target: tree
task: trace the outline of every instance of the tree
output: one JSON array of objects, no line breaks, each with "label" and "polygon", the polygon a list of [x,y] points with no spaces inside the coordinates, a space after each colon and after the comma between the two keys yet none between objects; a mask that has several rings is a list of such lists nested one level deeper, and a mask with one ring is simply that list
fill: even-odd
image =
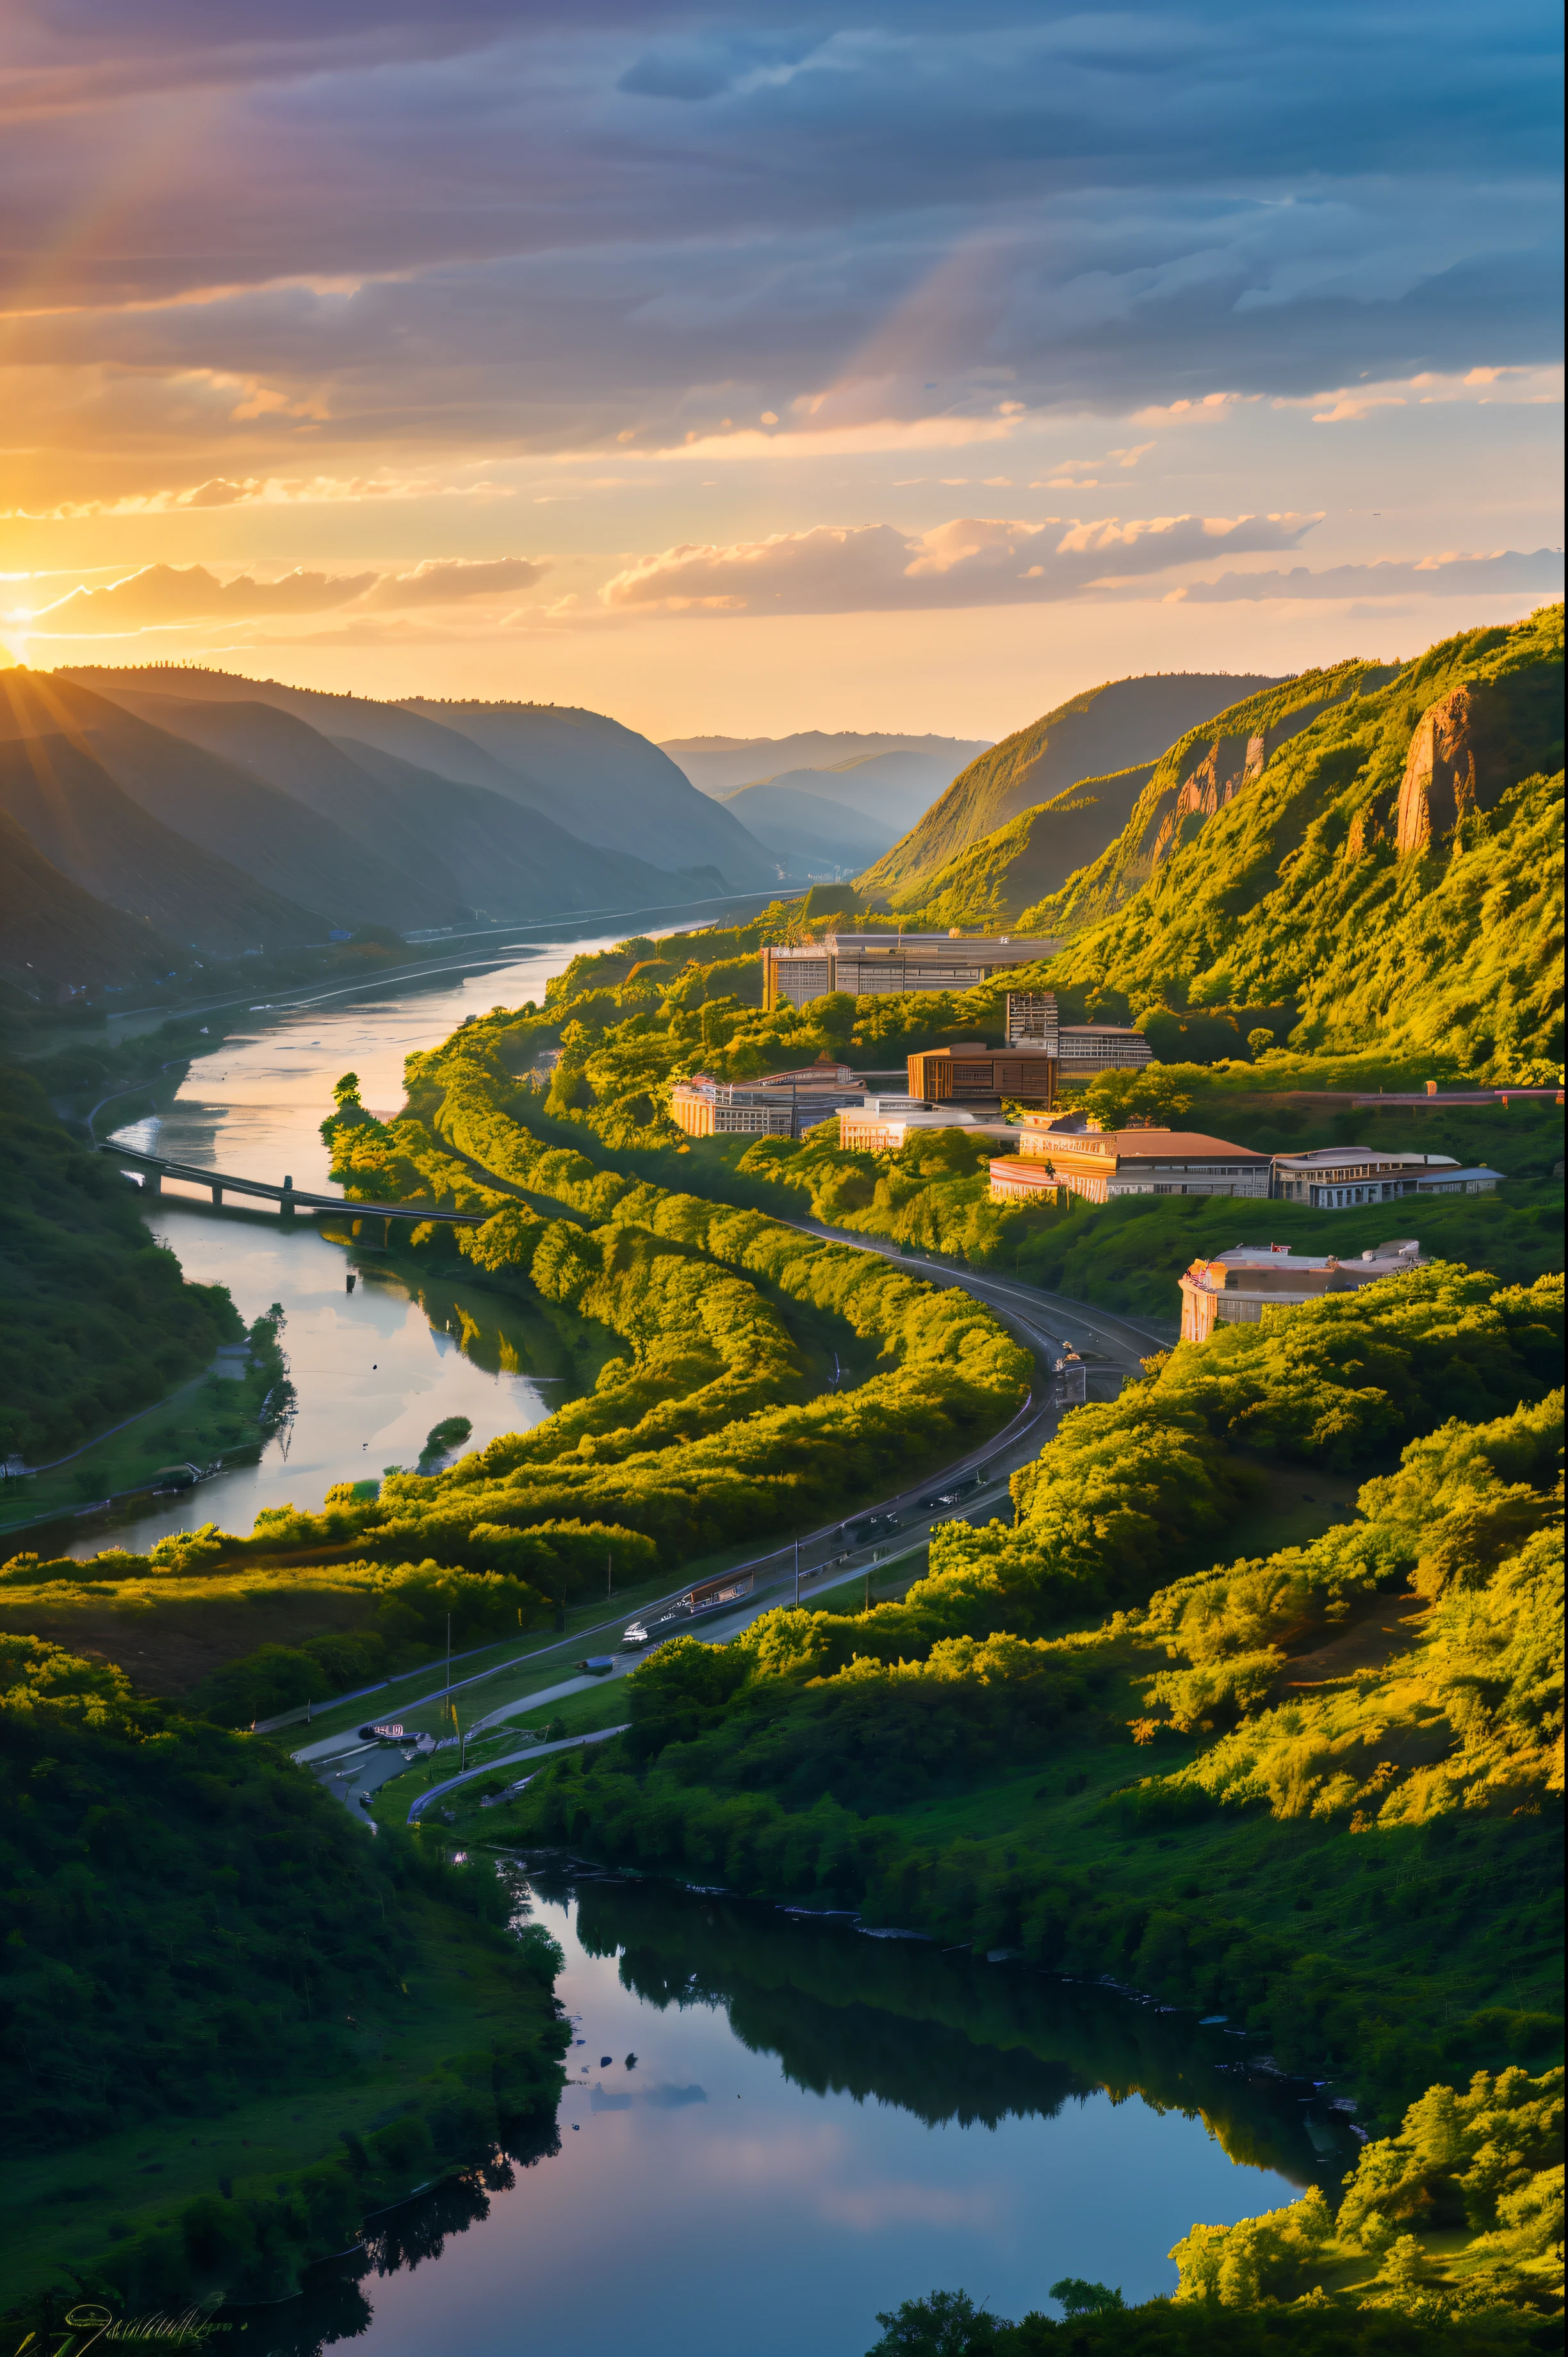
[{"label": "tree", "polygon": [[1247,1046],[1254,1058],[1259,1057],[1275,1046],[1275,1036],[1272,1029],[1260,1026],[1247,1033]]},{"label": "tree", "polygon": [[1141,1071],[1113,1071],[1101,1074],[1084,1093],[1083,1107],[1107,1130],[1134,1125],[1168,1126],[1191,1108],[1192,1096],[1173,1073],[1151,1066]]},{"label": "tree", "polygon": [[953,2292],[935,2291],[924,2299],[904,2301],[895,2312],[877,2312],[876,2319],[886,2330],[866,2357],[983,2357],[1000,2347],[999,2334],[1009,2328],[975,2304],[964,2290]]},{"label": "tree", "polygon": [[1065,2276],[1049,2287],[1048,2297],[1059,2303],[1068,2318],[1105,2314],[1124,2309],[1126,2305],[1120,2288],[1111,2288],[1098,2282]]}]

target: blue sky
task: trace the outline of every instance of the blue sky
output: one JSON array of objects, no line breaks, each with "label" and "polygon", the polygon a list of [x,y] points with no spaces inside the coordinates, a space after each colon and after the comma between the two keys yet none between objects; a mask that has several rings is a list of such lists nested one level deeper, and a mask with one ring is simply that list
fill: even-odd
[{"label": "blue sky", "polygon": [[35,662],[200,657],[320,684],[585,701],[660,734],[842,725],[999,734],[1093,678],[1151,668],[1295,668],[1352,651],[1404,653],[1449,630],[1529,610],[1560,583],[1560,19],[1541,5],[963,7],[527,6],[59,0],[11,14],[0,177],[5,199],[5,642]]}]

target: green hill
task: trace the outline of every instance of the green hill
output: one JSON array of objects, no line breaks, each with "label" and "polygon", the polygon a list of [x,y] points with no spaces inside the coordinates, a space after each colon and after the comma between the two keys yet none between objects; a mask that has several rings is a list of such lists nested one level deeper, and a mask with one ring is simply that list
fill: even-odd
[{"label": "green hill", "polygon": [[[1185,673],[1122,679],[1089,689],[978,756],[864,879],[868,889],[885,894],[897,906],[919,906],[940,875],[968,848],[1030,807],[1053,801],[1080,780],[1100,780],[1154,759],[1176,737],[1245,694],[1280,683],[1256,675]],[[1098,837],[1101,847],[1122,822],[1107,811],[1111,829]]]},{"label": "green hill", "polygon": [[1294,1006],[1301,1019],[1291,1044],[1312,1051],[1402,1050],[1432,1054],[1477,1077],[1543,1077],[1562,1060],[1563,608],[1556,605],[1515,625],[1460,634],[1397,670],[1352,662],[1231,707],[1217,730],[1191,730],[1161,759],[1120,838],[1091,866],[1018,917],[1019,931],[1071,933],[1051,973],[1062,984],[1091,980],[1124,995],[1140,1016],[1157,1006]]},{"label": "green hill", "polygon": [[1013,919],[1029,903],[1058,891],[1080,868],[1091,863],[1103,849],[1113,828],[1124,824],[1153,774],[1155,764],[1145,763],[1105,778],[1080,780],[1048,802],[1034,805],[966,849],[930,880],[921,915],[934,924],[992,924]]},{"label": "green hill", "polygon": [[109,1162],[77,1145],[54,1117],[38,1081],[10,1065],[0,1065],[0,1124],[6,1144],[0,1181],[0,1454],[46,1461],[77,1448],[88,1436],[143,1408],[209,1365],[219,1344],[242,1332],[226,1288],[186,1283],[176,1257],[155,1242],[140,1216],[137,1195]]}]

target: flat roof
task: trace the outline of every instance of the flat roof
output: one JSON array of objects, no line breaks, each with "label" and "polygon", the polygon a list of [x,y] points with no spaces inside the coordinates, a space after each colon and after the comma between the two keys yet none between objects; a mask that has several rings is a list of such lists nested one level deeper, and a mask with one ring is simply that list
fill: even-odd
[{"label": "flat roof", "polygon": [[1431,1155],[1419,1151],[1362,1146],[1348,1146],[1282,1152],[1273,1157],[1278,1163],[1328,1168],[1341,1163],[1359,1160],[1439,1167],[1454,1165],[1455,1157]]},{"label": "flat roof", "polygon": [[1024,1042],[1015,1042],[993,1048],[982,1042],[965,1043],[911,1052],[911,1060],[919,1056],[930,1057],[966,1058],[984,1057],[1011,1059],[1036,1057],[1048,1061],[1058,1060],[1048,1049]]},{"label": "flat roof", "polygon": [[1058,945],[1058,936],[1018,939],[1009,936],[975,936],[875,931],[863,933],[823,932],[814,942],[773,949],[775,957],[821,956],[827,949],[837,954],[851,952],[878,951],[907,955],[913,952],[950,954],[1008,952],[1010,962],[1027,962],[1029,952],[1052,951]]}]

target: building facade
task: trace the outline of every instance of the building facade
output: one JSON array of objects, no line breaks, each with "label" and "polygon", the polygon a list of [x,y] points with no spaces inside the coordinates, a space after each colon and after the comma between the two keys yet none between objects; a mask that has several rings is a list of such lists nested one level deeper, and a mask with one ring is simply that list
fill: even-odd
[{"label": "building facade", "polygon": [[1296,1256],[1282,1246],[1238,1246],[1212,1260],[1195,1262],[1181,1277],[1183,1341],[1204,1341],[1220,1323],[1260,1321],[1269,1311],[1296,1307],[1333,1293],[1341,1293],[1425,1265],[1415,1239],[1395,1240],[1343,1264],[1336,1257]]},{"label": "building facade", "polygon": [[1090,1201],[1105,1202],[1131,1195],[1199,1195],[1266,1199],[1271,1186],[1271,1157],[1206,1135],[1144,1127],[1101,1132],[1080,1116],[1025,1114],[1021,1119],[1017,1146],[1021,1161],[1050,1173],[1048,1179],[1022,1176],[993,1164],[993,1200],[1017,1200],[1042,1194],[1047,1187],[1063,1187]]},{"label": "building facade", "polygon": [[1397,1201],[1409,1196],[1492,1191],[1504,1175],[1485,1168],[1462,1168],[1452,1157],[1350,1146],[1316,1149],[1274,1157],[1273,1191],[1276,1199],[1302,1203],[1315,1209],[1348,1209]]},{"label": "building facade", "polygon": [[847,1106],[860,1106],[865,1093],[847,1066],[819,1064],[743,1082],[721,1082],[702,1072],[676,1083],[671,1090],[670,1109],[672,1121],[689,1135],[740,1135],[799,1136]]},{"label": "building facade", "polygon": [[1008,993],[1006,1004],[1007,1044],[1035,1048],[1058,1058],[1063,1078],[1115,1069],[1141,1069],[1154,1061],[1153,1050],[1143,1034],[1127,1027],[1099,1024],[1061,1025],[1056,994],[1047,991]]},{"label": "building facade", "polygon": [[980,1102],[996,1104],[1004,1095],[1050,1104],[1054,1100],[1058,1070],[1057,1059],[1047,1052],[1029,1046],[994,1050],[977,1041],[911,1054],[908,1060],[908,1087],[910,1097],[932,1103]]},{"label": "building facade", "polygon": [[913,991],[967,991],[999,973],[1053,955],[1060,944],[1056,940],[907,933],[876,931],[862,933],[831,932],[811,942],[789,946],[766,946],[761,952],[764,1008],[786,1002],[799,1006],[833,991],[860,996]]},{"label": "building facade", "polygon": [[959,1106],[939,1111],[918,1106],[906,1100],[895,1102],[867,1098],[862,1110],[847,1110],[840,1113],[840,1144],[847,1149],[880,1153],[901,1153],[909,1137],[925,1132],[955,1129],[978,1138],[1015,1138],[1017,1133],[1003,1121],[987,1121]]}]

